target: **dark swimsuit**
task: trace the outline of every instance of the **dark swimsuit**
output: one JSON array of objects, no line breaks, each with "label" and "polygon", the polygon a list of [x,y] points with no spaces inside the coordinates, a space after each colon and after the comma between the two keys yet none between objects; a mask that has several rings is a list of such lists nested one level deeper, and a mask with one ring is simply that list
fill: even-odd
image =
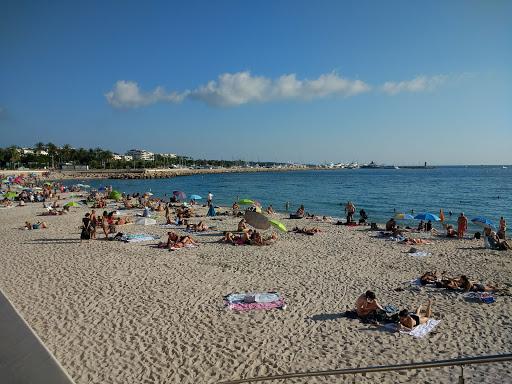
[{"label": "dark swimsuit", "polygon": [[418,315],[414,314],[410,314],[409,316],[415,321],[414,327],[419,325],[420,324],[420,320]]}]

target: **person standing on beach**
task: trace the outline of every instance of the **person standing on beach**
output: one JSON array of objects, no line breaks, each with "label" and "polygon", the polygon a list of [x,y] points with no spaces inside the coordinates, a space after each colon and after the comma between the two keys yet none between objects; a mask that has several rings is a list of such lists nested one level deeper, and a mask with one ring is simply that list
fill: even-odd
[{"label": "person standing on beach", "polygon": [[209,190],[207,198],[207,203],[209,207],[212,203],[213,195]]},{"label": "person standing on beach", "polygon": [[356,210],[356,208],[354,204],[350,201],[348,201],[345,207],[345,211],[347,214],[347,223],[351,223],[352,221],[353,216]]},{"label": "person standing on beach", "polygon": [[287,201],[285,204],[285,208],[286,212],[288,212],[290,207],[290,203]]},{"label": "person standing on beach", "polygon": [[503,216],[500,219],[499,226],[498,237],[501,239],[506,239],[506,221]]},{"label": "person standing on beach", "polygon": [[457,221],[458,225],[458,232],[457,230],[458,235],[458,239],[462,239],[464,235],[464,232],[467,230],[468,224],[467,218],[465,217],[464,212],[462,212],[459,217]]}]

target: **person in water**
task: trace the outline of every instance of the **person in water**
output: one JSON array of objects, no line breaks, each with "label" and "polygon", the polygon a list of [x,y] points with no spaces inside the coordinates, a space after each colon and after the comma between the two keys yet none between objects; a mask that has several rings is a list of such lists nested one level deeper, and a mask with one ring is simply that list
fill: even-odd
[{"label": "person in water", "polygon": [[403,327],[408,328],[406,329],[411,329],[421,324],[426,324],[432,314],[431,303],[430,299],[424,312],[421,305],[416,309],[415,313],[411,313],[406,309],[399,312],[399,329]]}]

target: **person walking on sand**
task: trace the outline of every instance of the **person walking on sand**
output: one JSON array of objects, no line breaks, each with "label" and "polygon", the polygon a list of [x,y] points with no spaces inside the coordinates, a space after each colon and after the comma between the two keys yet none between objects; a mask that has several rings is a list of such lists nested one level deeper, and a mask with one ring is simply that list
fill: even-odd
[{"label": "person walking on sand", "polygon": [[458,235],[458,239],[463,239],[464,233],[467,229],[468,227],[468,222],[466,217],[465,216],[463,211],[458,218],[457,222],[458,224],[458,232],[457,230]]},{"label": "person walking on sand", "polygon": [[209,207],[212,203],[213,195],[209,190],[207,197],[207,204]]}]

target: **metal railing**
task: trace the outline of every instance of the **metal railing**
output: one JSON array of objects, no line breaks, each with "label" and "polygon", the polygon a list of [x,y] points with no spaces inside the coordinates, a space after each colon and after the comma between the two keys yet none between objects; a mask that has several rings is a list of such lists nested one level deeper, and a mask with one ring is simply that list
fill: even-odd
[{"label": "metal railing", "polygon": [[219,382],[219,384],[231,384],[250,383],[268,381],[292,379],[293,378],[320,377],[342,375],[351,375],[367,373],[407,370],[420,369],[437,368],[451,366],[461,366],[461,374],[459,378],[459,384],[464,384],[464,378],[463,367],[467,365],[496,363],[510,361],[512,361],[512,352],[506,354],[470,357],[424,362],[405,364],[378,366],[374,366],[358,368],[350,368],[344,369],[293,373],[270,376],[263,376],[244,379],[232,380]]}]

